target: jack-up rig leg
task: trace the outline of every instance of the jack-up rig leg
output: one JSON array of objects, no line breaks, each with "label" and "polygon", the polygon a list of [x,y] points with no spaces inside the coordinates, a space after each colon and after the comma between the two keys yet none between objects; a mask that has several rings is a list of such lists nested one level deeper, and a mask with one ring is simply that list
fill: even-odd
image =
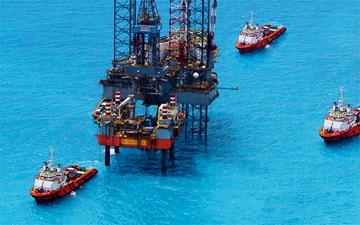
[{"label": "jack-up rig leg", "polygon": [[105,146],[105,166],[110,166],[110,146]]},{"label": "jack-up rig leg", "polygon": [[161,167],[164,171],[166,168],[167,154],[167,150],[161,150]]},{"label": "jack-up rig leg", "polygon": [[119,154],[120,153],[120,149],[119,151],[120,147],[118,146],[114,146],[114,152],[115,154]]},{"label": "jack-up rig leg", "polygon": [[174,143],[169,150],[169,159],[170,161],[174,161]]}]

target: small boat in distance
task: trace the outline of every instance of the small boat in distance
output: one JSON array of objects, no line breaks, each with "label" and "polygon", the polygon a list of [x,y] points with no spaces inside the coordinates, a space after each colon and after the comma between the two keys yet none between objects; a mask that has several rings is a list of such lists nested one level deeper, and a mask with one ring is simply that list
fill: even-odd
[{"label": "small boat in distance", "polygon": [[87,168],[81,167],[77,165],[72,165],[62,169],[60,164],[56,165],[54,164],[53,153],[53,149],[51,146],[50,151],[50,158],[48,162],[44,162],[44,164],[39,173],[35,178],[34,184],[30,191],[31,196],[34,197],[37,202],[42,202],[52,200],[61,197],[65,196],[91,178],[96,175],[98,171],[94,168]]},{"label": "small boat in distance", "polygon": [[253,19],[253,14],[254,13],[250,12],[250,18],[248,22],[244,25],[243,29],[240,33],[237,41],[235,47],[242,53],[253,51],[257,49],[265,47],[269,43],[274,40],[287,30],[282,26],[274,26],[270,24],[266,24],[261,27],[258,26],[258,24],[254,24]]},{"label": "small boat in distance", "polygon": [[320,130],[320,135],[326,143],[334,142],[353,137],[360,134],[360,106],[352,110],[351,111],[350,104],[343,104],[343,98],[344,92],[343,88],[340,88],[340,96],[338,102],[334,102],[333,106],[330,110],[330,112],[325,118],[323,127]]}]

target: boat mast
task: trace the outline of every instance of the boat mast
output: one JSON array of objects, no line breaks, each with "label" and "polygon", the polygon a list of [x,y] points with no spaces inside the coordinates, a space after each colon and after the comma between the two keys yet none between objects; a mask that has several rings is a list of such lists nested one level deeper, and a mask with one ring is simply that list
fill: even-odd
[{"label": "boat mast", "polygon": [[249,24],[250,25],[252,25],[254,20],[254,17],[253,12],[254,11],[250,10]]},{"label": "boat mast", "polygon": [[339,101],[338,99],[340,105],[341,103],[342,105],[344,98],[344,89],[341,85],[339,88]]},{"label": "boat mast", "polygon": [[50,152],[49,165],[53,165],[54,161],[54,151],[53,146],[50,146]]}]

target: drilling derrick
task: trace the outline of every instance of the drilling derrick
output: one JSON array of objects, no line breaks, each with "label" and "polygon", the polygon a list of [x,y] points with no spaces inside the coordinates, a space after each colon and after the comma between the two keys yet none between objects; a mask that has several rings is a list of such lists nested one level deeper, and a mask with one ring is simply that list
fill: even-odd
[{"label": "drilling derrick", "polygon": [[188,0],[170,0],[170,13],[169,28],[170,26],[169,37],[170,41],[169,42],[170,60],[170,65],[175,65],[179,63],[187,63],[188,57],[188,38],[187,34],[188,22],[188,12],[189,14],[188,5]]},{"label": "drilling derrick", "polygon": [[[182,128],[185,124],[185,138],[189,132],[207,138],[208,106],[218,95],[216,73],[212,72],[215,60],[217,49],[214,43],[214,34],[216,10],[216,0],[213,5],[213,10],[210,16],[210,1],[200,0],[170,0],[169,37],[160,38],[161,18],[154,0],[141,0],[137,13],[135,0],[114,0],[114,56],[112,68],[108,69],[106,79],[99,82],[103,87],[103,98],[96,107],[93,113],[96,122],[99,126],[99,132],[97,136],[99,145],[105,146],[105,165],[110,165],[110,146],[114,147],[116,154],[120,147],[139,148],[146,150],[160,150],[162,157],[162,167],[165,168],[167,151],[169,155],[170,160],[174,160],[174,145],[176,137],[180,134]],[[135,113],[138,100],[145,106],[144,114]],[[156,115],[150,115],[148,106],[157,106]]]},{"label": "drilling derrick", "polygon": [[154,0],[142,0],[140,4],[140,9],[138,14],[137,23],[134,30],[135,38],[135,44],[136,64],[141,65],[149,65],[158,66],[160,62],[160,30],[161,28],[160,17]]}]

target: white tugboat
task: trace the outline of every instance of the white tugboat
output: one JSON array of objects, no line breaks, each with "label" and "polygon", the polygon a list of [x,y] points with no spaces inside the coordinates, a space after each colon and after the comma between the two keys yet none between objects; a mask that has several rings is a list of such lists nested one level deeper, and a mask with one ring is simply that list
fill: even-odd
[{"label": "white tugboat", "polygon": [[355,136],[360,134],[360,106],[352,110],[351,109],[350,104],[343,104],[344,96],[344,89],[340,87],[340,94],[338,102],[334,102],[334,104],[329,113],[325,118],[323,127],[320,130],[320,136],[327,142],[334,142],[338,141]]},{"label": "white tugboat", "polygon": [[266,24],[261,27],[260,28],[258,24],[254,24],[253,15],[252,10],[250,13],[250,18],[248,22],[246,22],[242,30],[239,35],[238,39],[235,46],[241,53],[253,51],[259,48],[265,47],[269,43],[274,40],[279,36],[286,31],[286,28],[282,26],[277,27],[270,24]]},{"label": "white tugboat", "polygon": [[54,163],[53,153],[53,149],[51,146],[50,151],[50,158],[48,162],[44,162],[44,164],[39,173],[35,178],[34,184],[29,193],[34,197],[37,202],[49,201],[63,196],[70,193],[71,191],[79,186],[89,179],[93,177],[97,172],[97,170],[93,168],[85,168],[75,165],[69,166],[63,169],[61,168],[60,164],[56,165]]}]

